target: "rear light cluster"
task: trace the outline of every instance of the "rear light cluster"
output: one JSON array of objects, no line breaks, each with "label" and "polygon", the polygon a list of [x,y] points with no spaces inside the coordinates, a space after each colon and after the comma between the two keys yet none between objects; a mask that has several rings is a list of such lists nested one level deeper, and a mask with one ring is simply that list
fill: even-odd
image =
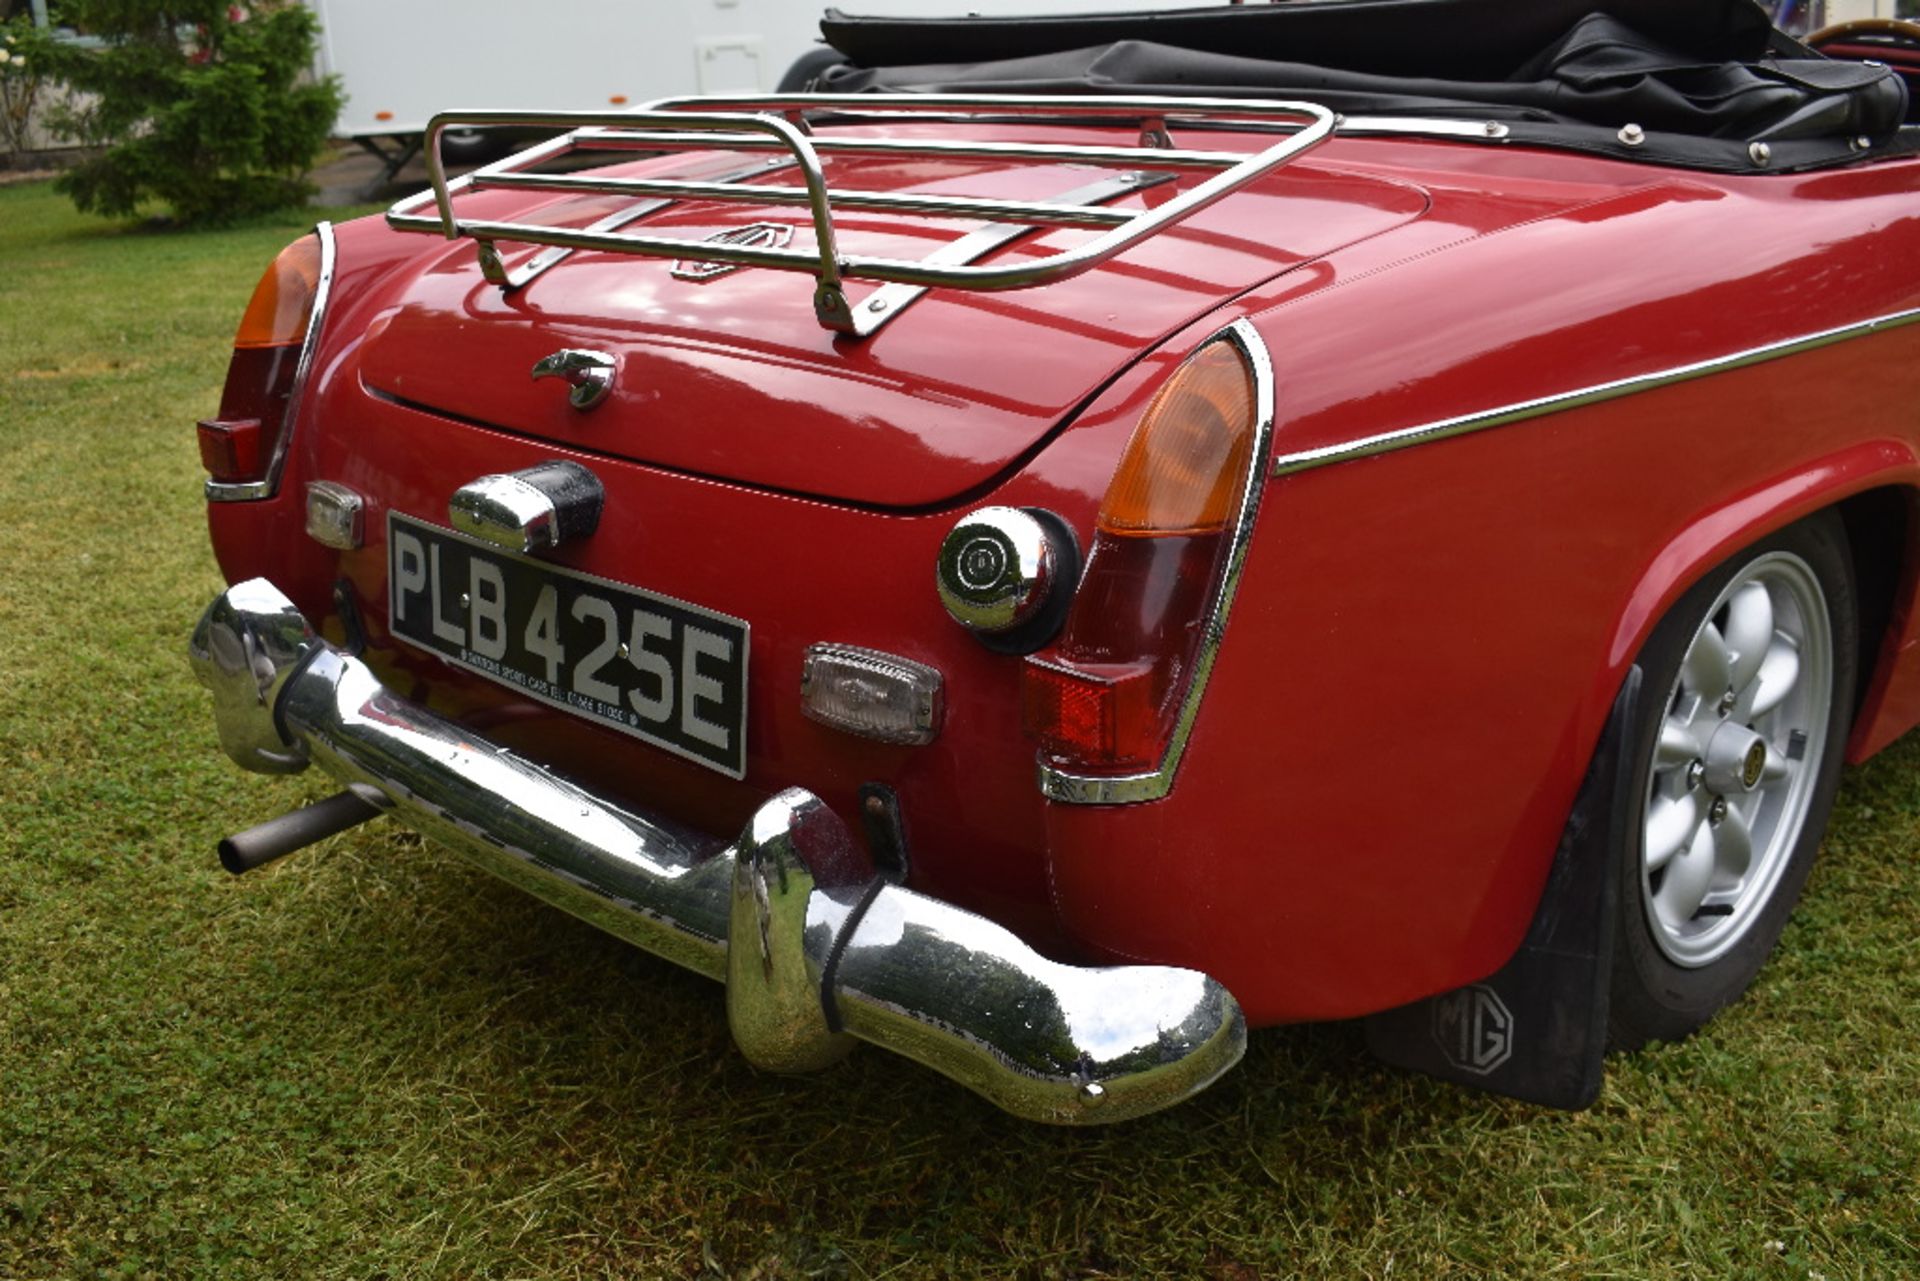
[{"label": "rear light cluster", "polygon": [[1050,794],[1077,800],[1149,799],[1165,793],[1185,742],[1183,723],[1200,694],[1231,596],[1233,570],[1244,550],[1271,424],[1271,386],[1264,349],[1251,327],[1239,323],[1197,351],[1170,377],[1142,415],[1102,502],[1084,575],[1057,643],[1027,658],[1022,682],[1025,731],[1040,744]]},{"label": "rear light cluster", "polygon": [[209,497],[264,497],[272,492],[317,311],[323,300],[330,255],[329,229],[324,228],[293,243],[278,255],[257,285],[239,326],[217,417],[197,424],[201,460],[211,478]]}]

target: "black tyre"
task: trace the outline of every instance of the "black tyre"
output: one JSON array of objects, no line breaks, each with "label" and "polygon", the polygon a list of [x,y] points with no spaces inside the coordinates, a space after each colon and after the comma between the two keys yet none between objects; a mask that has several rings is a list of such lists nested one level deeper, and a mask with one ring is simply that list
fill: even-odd
[{"label": "black tyre", "polygon": [[441,154],[446,163],[460,166],[484,164],[504,157],[527,144],[525,131],[482,128],[446,129],[440,136]]},{"label": "black tyre", "polygon": [[826,70],[846,63],[845,55],[830,47],[818,47],[803,53],[785,72],[778,83],[775,92],[781,94],[811,91],[812,87]]},{"label": "black tyre", "polygon": [[1619,914],[1612,987],[1610,1041],[1617,1050],[1686,1037],[1747,988],[1776,943],[1810,870],[1837,790],[1856,686],[1858,610],[1845,529],[1829,511],[1782,530],[1725,562],[1686,593],[1652,633],[1639,659],[1644,673],[1633,767],[1626,780],[1633,823],[1619,861]]}]

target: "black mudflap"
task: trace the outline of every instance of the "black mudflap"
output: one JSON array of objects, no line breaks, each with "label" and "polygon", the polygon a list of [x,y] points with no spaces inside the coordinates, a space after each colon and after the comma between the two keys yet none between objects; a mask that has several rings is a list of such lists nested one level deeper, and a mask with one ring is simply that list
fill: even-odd
[{"label": "black mudflap", "polygon": [[1368,1047],[1380,1060],[1449,1081],[1555,1108],[1581,1111],[1600,1094],[1608,1035],[1608,1007],[1617,878],[1614,861],[1638,809],[1618,784],[1629,769],[1641,673],[1636,665],[1627,674],[1565,828],[1539,908],[1521,948],[1501,970],[1484,981],[1366,1018]]}]

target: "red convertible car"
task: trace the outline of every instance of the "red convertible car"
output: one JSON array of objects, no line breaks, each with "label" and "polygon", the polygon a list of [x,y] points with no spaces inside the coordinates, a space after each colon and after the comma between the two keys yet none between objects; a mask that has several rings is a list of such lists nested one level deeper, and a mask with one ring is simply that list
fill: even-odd
[{"label": "red convertible car", "polygon": [[800,94],[659,102],[615,115],[446,112],[430,132],[511,124],[561,136],[424,193],[379,218],[317,228],[270,266],[242,319],[218,416],[199,425],[213,542],[230,588],[210,606],[190,646],[229,755],[259,772],[321,767],[344,791],[222,843],[237,872],[384,813],[618,936],[725,983],[727,1018],[744,1053],[771,1070],[818,1069],[863,1039],[916,1059],[1021,1116],[1052,1122],[1118,1121],[1189,1098],[1237,1062],[1250,1025],[1360,1018],[1387,1060],[1561,1107],[1592,1101],[1607,1050],[1687,1035],[1750,984],[1807,879],[1841,770],[1920,722],[1920,618],[1914,617],[1920,422],[1920,136],[1899,65],[1823,56],[1774,30],[1753,0],[1353,0],[1014,20],[825,18],[833,62]]}]

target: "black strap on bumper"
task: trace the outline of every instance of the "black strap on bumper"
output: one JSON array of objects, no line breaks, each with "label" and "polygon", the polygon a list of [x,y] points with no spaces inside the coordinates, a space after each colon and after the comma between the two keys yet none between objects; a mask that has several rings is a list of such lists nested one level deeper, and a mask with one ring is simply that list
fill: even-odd
[{"label": "black strap on bumper", "polygon": [[864,917],[881,890],[891,883],[885,875],[875,877],[866,887],[834,939],[822,969],[820,995],[822,1010],[829,1031],[839,1035],[844,1029],[837,1001],[837,973],[843,953],[858,929]]}]

